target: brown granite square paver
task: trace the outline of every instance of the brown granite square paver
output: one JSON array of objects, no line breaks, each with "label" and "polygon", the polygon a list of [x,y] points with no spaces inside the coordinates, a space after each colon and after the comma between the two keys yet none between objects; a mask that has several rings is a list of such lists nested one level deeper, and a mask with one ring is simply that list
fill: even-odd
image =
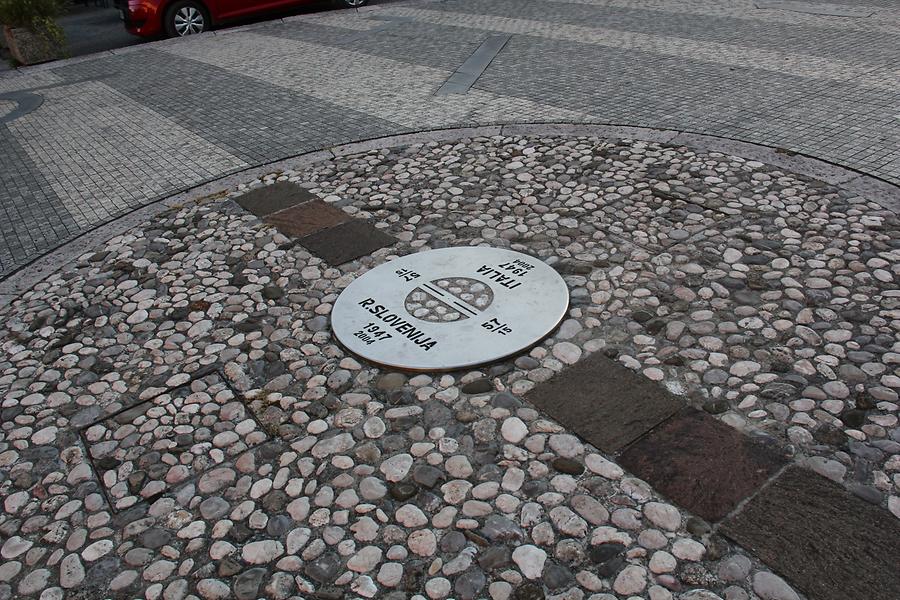
[{"label": "brown granite square paver", "polygon": [[313,253],[332,265],[339,265],[372,253],[376,250],[393,244],[398,241],[391,236],[380,231],[370,224],[360,219],[352,219],[346,222],[299,239],[299,243]]},{"label": "brown granite square paver", "polygon": [[659,385],[600,354],[593,354],[532,389],[526,396],[529,401],[592,444],[606,452],[615,452],[641,436],[682,407],[683,403]]},{"label": "brown granite square paver", "polygon": [[261,217],[307,202],[317,199],[317,197],[297,184],[285,181],[257,187],[240,196],[234,198],[234,201],[247,211],[257,216]]},{"label": "brown granite square paver", "polygon": [[740,512],[725,522],[721,530],[725,535],[752,552],[811,599],[820,600],[867,600],[900,598],[900,521],[885,510],[860,499],[832,481],[800,467],[793,466],[784,471],[774,482],[746,504]]},{"label": "brown granite square paver", "polygon": [[273,225],[283,234],[298,237],[303,237],[348,221],[352,218],[347,213],[320,200],[313,200],[268,215],[263,219],[267,223]]},{"label": "brown granite square paver", "polygon": [[787,462],[779,451],[735,429],[707,414],[692,408],[686,408],[625,450],[618,459],[621,465],[649,483],[675,503],[708,520],[717,521],[729,514],[741,501],[751,495]]}]

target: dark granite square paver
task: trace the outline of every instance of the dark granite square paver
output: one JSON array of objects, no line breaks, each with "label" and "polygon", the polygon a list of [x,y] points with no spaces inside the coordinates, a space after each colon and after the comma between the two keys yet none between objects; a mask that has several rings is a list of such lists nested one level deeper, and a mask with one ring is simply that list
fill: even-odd
[{"label": "dark granite square paver", "polygon": [[692,408],[686,408],[625,450],[620,457],[620,464],[649,483],[675,503],[708,520],[717,521],[725,517],[744,499],[750,496],[787,462],[779,451],[735,429],[707,414]]},{"label": "dark granite square paver", "polygon": [[684,404],[662,387],[600,354],[594,354],[561,372],[549,380],[537,386],[526,395],[528,400],[590,443],[606,452],[613,453],[635,440],[680,409]]},{"label": "dark granite square paver", "polygon": [[885,510],[856,497],[837,484],[808,470],[794,466],[786,470],[737,514],[725,522],[721,530],[724,534],[755,554],[770,567],[786,578],[809,598],[819,600],[864,600],[900,598],[900,522]]},{"label": "dark granite square paver", "polygon": [[305,189],[293,183],[284,181],[258,187],[233,199],[244,209],[259,217],[263,217],[303,203],[315,200],[316,196]]},{"label": "dark granite square paver", "polygon": [[298,242],[310,251],[323,259],[331,265],[339,265],[372,253],[376,250],[393,244],[398,241],[391,236],[380,231],[370,224],[360,219],[352,219],[346,222],[301,238]]},{"label": "dark granite square paver", "polygon": [[265,222],[274,225],[281,233],[291,236],[302,237],[348,221],[352,218],[347,213],[320,200],[314,200],[270,214],[264,218]]}]

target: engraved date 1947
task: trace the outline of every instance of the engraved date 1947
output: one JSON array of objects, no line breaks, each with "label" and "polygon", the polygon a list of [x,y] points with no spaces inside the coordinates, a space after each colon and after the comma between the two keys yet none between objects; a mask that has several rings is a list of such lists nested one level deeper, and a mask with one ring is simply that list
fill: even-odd
[{"label": "engraved date 1947", "polygon": [[378,341],[390,339],[392,335],[374,323],[368,323],[360,330],[352,334],[356,337],[360,339],[368,345],[370,345]]}]

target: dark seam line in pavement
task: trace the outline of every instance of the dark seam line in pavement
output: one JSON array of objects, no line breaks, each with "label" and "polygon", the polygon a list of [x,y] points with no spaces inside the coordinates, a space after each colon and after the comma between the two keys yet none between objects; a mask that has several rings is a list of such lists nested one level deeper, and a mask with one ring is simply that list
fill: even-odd
[{"label": "dark seam line in pavement", "polygon": [[473,53],[446,81],[433,95],[440,96],[455,94],[465,94],[475,83],[511,38],[511,34],[489,36]]}]

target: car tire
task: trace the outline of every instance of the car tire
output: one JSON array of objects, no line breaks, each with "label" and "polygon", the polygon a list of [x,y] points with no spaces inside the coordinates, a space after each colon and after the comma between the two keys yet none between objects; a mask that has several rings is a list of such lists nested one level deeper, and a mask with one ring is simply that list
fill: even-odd
[{"label": "car tire", "polygon": [[335,0],[336,4],[342,7],[349,8],[359,8],[366,5],[368,2],[368,0]]},{"label": "car tire", "polygon": [[167,9],[164,24],[167,37],[181,37],[201,33],[211,29],[211,23],[208,11],[204,5],[196,0],[180,0],[175,2]]}]

